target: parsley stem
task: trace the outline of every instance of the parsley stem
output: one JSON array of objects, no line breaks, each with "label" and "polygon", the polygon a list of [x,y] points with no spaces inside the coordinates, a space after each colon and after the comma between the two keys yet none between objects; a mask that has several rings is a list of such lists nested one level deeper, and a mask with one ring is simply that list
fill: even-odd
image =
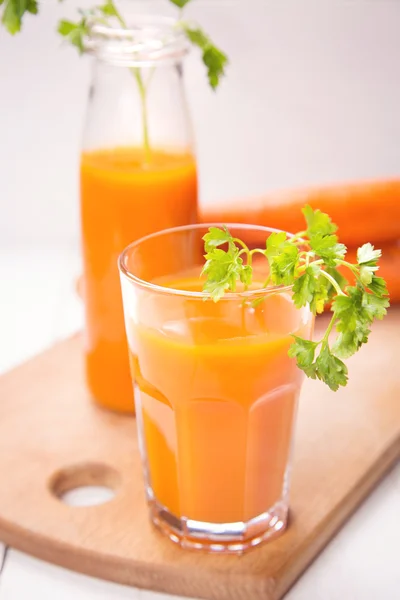
[{"label": "parsley stem", "polygon": [[248,247],[243,241],[238,238],[232,238],[232,241],[239,245],[240,245],[249,255],[250,251]]},{"label": "parsley stem", "polygon": [[238,258],[239,257],[244,254],[246,254],[247,260],[247,265],[250,266],[251,266],[252,262],[252,258],[251,254],[249,250],[246,245],[246,247],[240,250],[238,254]]},{"label": "parsley stem", "polygon": [[295,233],[297,234],[291,236],[288,241],[292,244],[294,243],[296,244],[300,243],[303,244],[307,241],[304,239],[307,235],[307,231],[300,231],[299,233]]},{"label": "parsley stem", "polygon": [[320,344],[323,346],[325,346],[328,341],[328,338],[331,332],[335,322],[336,322],[337,318],[335,314],[333,314],[326,330],[324,335],[322,339],[319,343]]},{"label": "parsley stem", "polygon": [[[305,252],[305,263],[298,268],[298,272],[300,273],[306,270],[307,267],[309,266],[310,258],[311,257],[309,252]],[[312,262],[313,265],[321,265],[325,262],[321,259],[320,259]]]},{"label": "parsley stem", "polygon": [[358,271],[358,266],[356,265],[354,265],[344,260],[340,259],[336,259],[336,263],[340,265],[346,266],[348,268],[354,273],[356,274]]},{"label": "parsley stem", "polygon": [[262,286],[263,288],[267,288],[271,280],[271,274],[269,274],[267,278],[263,284]]},{"label": "parsley stem", "polygon": [[345,296],[347,296],[346,295],[341,288],[337,281],[328,273],[325,270],[321,269],[321,273],[325,278],[329,280],[332,285],[335,289],[338,295]]},{"label": "parsley stem", "polygon": [[[140,99],[142,118],[142,138],[145,157],[145,164],[149,164],[151,157],[150,142],[149,137],[147,104],[146,91],[146,87],[143,81],[141,70],[138,66],[130,69],[136,80],[138,87]],[[119,23],[123,29],[128,29],[126,21],[111,0],[115,16]]]},{"label": "parsley stem", "polygon": [[336,263],[345,266],[351,270],[351,271],[355,276],[357,281],[361,286],[365,290],[365,286],[362,281],[360,277],[359,265],[354,265],[346,261],[339,259],[337,259]]},{"label": "parsley stem", "polygon": [[147,100],[146,97],[146,88],[139,68],[134,68],[133,71],[138,86],[140,98],[141,105],[142,119],[142,127],[143,145],[145,156],[145,163],[149,164],[151,156],[150,144],[148,126]]},{"label": "parsley stem", "polygon": [[112,0],[109,2],[112,7],[114,14],[121,26],[126,29],[127,27],[126,22]]},{"label": "parsley stem", "polygon": [[250,255],[252,255],[256,253],[260,253],[261,254],[265,257],[265,251],[261,249],[257,248],[255,249],[254,249],[250,251]]}]

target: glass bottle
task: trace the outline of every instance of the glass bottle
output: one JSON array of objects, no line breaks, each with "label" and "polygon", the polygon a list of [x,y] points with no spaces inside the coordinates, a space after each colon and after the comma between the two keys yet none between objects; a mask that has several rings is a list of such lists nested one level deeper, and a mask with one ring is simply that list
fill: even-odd
[{"label": "glass bottle", "polygon": [[117,263],[118,256],[126,245],[139,238],[162,229],[197,222],[197,177],[190,120],[183,85],[182,59],[187,52],[186,40],[176,27],[173,18],[136,17],[129,30],[97,25],[92,28],[88,49],[95,59],[84,133],[80,175],[81,215],[83,258],[83,292],[85,304],[85,346],[87,383],[92,397],[99,405],[116,411],[133,412],[134,406]]}]

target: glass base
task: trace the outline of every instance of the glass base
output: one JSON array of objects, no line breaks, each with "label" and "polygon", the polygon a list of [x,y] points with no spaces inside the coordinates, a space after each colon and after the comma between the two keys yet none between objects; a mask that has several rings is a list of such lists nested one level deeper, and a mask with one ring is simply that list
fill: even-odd
[{"label": "glass base", "polygon": [[155,525],[159,529],[175,543],[186,549],[205,551],[211,553],[240,554],[280,535],[285,531],[288,520],[288,506],[283,502],[278,502],[269,510],[246,522],[220,523],[211,523],[192,520],[185,517],[179,518],[174,515],[152,498],[149,502],[151,519]]}]

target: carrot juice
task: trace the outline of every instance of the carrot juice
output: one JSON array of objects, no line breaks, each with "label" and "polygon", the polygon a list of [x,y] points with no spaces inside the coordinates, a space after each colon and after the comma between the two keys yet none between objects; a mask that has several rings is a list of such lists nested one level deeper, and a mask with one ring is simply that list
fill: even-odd
[{"label": "carrot juice", "polygon": [[[310,339],[312,327],[312,318],[309,309],[295,309],[290,289],[275,289],[265,293],[257,304],[240,293],[225,296],[217,304],[204,298],[200,264],[169,275],[164,261],[164,275],[151,278],[156,271],[153,265],[129,279],[135,268],[136,257],[127,258],[128,249],[121,269],[127,331],[136,386],[135,398],[145,471],[146,485],[153,520],[175,541],[194,547],[220,542],[245,546],[250,539],[263,540],[286,525],[290,456],[296,407],[303,375],[288,354],[293,334]],[[147,242],[150,258],[156,247]],[[145,246],[140,254],[142,262],[146,258]],[[164,245],[172,234],[165,233]],[[185,247],[186,251],[193,240],[188,239]],[[142,288],[142,278],[150,284]]]},{"label": "carrot juice", "polygon": [[192,154],[153,150],[149,164],[143,164],[143,151],[138,148],[123,147],[111,149],[84,152],[81,161],[81,212],[84,268],[84,293],[86,316],[86,372],[88,385],[93,398],[102,406],[119,411],[133,411],[133,395],[124,325],[123,313],[117,262],[118,255],[127,244],[147,234],[169,227],[195,222],[197,205],[197,182],[195,161]]}]

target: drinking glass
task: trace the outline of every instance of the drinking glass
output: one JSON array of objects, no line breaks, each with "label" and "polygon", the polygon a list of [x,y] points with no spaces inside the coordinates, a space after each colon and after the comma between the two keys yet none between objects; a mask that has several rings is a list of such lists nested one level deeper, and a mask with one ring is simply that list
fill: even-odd
[{"label": "drinking glass", "polygon": [[[304,375],[288,355],[293,333],[310,340],[314,319],[308,307],[299,310],[294,306],[291,287],[261,287],[268,274],[268,261],[262,257],[255,263],[252,290],[228,293],[216,303],[202,291],[204,279],[200,274],[204,261],[203,236],[211,225],[200,224],[174,228],[147,236],[127,247],[119,259],[126,330],[129,348],[132,379],[134,383],[139,443],[143,464],[146,493],[152,521],[171,539],[182,546],[216,552],[239,553],[282,532],[287,524],[291,454],[296,407]],[[272,230],[249,225],[228,225],[233,236],[241,239],[251,247],[258,240],[266,241]]]}]

